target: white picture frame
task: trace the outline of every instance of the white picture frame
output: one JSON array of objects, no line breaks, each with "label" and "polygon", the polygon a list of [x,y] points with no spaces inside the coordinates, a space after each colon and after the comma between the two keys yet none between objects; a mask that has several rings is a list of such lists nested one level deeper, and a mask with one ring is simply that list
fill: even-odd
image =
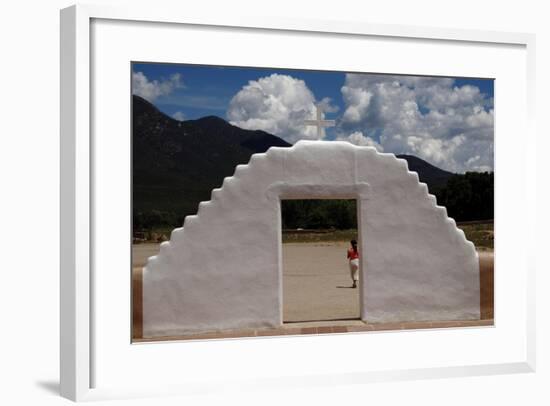
[{"label": "white picture frame", "polygon": [[[255,32],[279,32],[291,37],[303,33],[379,39],[406,39],[414,41],[437,41],[441,44],[458,44],[465,47],[481,44],[499,47],[511,46],[523,50],[517,58],[525,58],[525,112],[524,127],[527,148],[535,151],[534,110],[534,35],[522,33],[491,32],[453,29],[294,19],[230,19],[217,16],[199,17],[186,15],[186,9],[159,10],[154,7],[117,8],[80,5],[61,10],[61,287],[60,308],[61,394],[69,399],[78,400],[167,393],[193,393],[211,388],[216,382],[209,384],[205,380],[156,383],[145,389],[128,386],[97,385],[97,362],[101,349],[97,344],[94,331],[102,321],[94,311],[97,279],[94,275],[94,234],[97,230],[92,206],[95,191],[93,157],[97,152],[92,135],[93,122],[91,111],[94,85],[91,70],[95,44],[92,40],[93,22],[101,20],[125,24],[152,23],[199,27],[218,30],[238,28],[251,35]],[[535,313],[534,258],[523,252],[520,259],[526,290],[519,310],[522,324],[514,350],[520,356],[476,362],[474,356],[463,365],[442,361],[439,365],[411,361],[408,367],[356,371],[344,368],[335,373],[303,373],[300,377],[279,372],[277,378],[261,377],[256,380],[241,372],[242,381],[236,381],[240,386],[314,384],[383,380],[476,375],[535,371]],[[535,160],[526,160],[518,181],[526,181],[522,204],[528,204],[528,222],[524,226],[529,232],[527,240],[534,239],[533,232],[536,184],[522,175],[535,172]],[[267,351],[254,340],[231,340],[231,347],[254,346],[254,351]],[[294,338],[283,338],[286,347],[291,346],[297,351],[307,343]],[[222,358],[225,349],[218,348],[215,343],[191,343],[217,351]],[[329,342],[314,339],[306,344],[321,349]],[[465,334],[473,344],[478,339],[474,330]],[[353,343],[366,339],[367,335],[352,335]],[[503,143],[502,156],[509,152]],[[175,345],[164,350],[177,351]],[[498,132],[498,95],[496,101]],[[500,329],[498,319],[494,331]],[[504,327],[506,315],[501,314]],[[401,333],[393,333],[393,339]]]}]

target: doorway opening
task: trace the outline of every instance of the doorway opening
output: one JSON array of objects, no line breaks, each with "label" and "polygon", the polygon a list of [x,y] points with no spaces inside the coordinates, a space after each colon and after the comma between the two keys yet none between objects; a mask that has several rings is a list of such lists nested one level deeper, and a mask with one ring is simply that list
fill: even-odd
[{"label": "doorway opening", "polygon": [[359,241],[359,234],[357,217],[357,201],[353,199],[294,199],[292,200],[281,200],[283,309],[283,323],[293,323],[319,321],[360,320],[360,282],[354,283],[354,279],[360,278],[360,269],[352,271],[348,257],[349,252],[354,253],[350,240]]}]

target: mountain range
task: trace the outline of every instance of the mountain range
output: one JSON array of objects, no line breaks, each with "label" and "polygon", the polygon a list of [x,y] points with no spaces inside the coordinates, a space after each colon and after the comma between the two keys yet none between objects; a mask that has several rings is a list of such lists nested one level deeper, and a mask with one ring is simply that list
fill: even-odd
[{"label": "mountain range", "polygon": [[[132,162],[133,190],[133,214],[155,211],[173,213],[180,224],[184,216],[196,213],[199,202],[209,200],[212,189],[221,186],[224,178],[233,174],[237,164],[246,164],[253,153],[262,153],[272,146],[287,147],[292,145],[278,137],[260,130],[253,131],[239,128],[216,116],[209,116],[194,120],[178,121],[161,112],[155,106],[139,96],[134,95],[132,110],[132,132],[133,154]],[[410,155],[396,155],[400,158],[407,160],[410,170],[417,172],[421,181],[426,183],[431,190],[444,186],[453,173],[442,170],[417,157]]]}]

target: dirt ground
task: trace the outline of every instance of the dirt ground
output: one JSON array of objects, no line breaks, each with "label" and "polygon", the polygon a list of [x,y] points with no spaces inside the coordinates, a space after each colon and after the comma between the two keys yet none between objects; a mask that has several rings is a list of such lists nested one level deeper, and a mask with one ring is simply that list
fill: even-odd
[{"label": "dirt ground", "polygon": [[359,288],[353,289],[346,255],[348,246],[348,242],[321,242],[317,243],[283,243],[283,322],[327,320],[356,319],[360,318]]},{"label": "dirt ground", "polygon": [[[283,320],[290,324],[297,322],[308,322],[322,320],[350,320],[359,318],[359,289],[353,289],[346,257],[347,242],[319,242],[315,243],[283,243]],[[155,255],[158,251],[158,244],[138,244],[133,246],[133,269],[134,337],[139,338],[141,334],[141,269],[149,256]],[[494,266],[493,251],[479,251],[480,265],[480,299],[482,320],[492,319],[494,315],[493,305],[494,299]]]}]

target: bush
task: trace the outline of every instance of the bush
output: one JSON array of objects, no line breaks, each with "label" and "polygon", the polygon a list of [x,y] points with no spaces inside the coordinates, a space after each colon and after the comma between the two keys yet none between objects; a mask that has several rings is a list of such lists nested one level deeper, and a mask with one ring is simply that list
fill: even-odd
[{"label": "bush", "polygon": [[342,230],[357,228],[356,211],[356,200],[312,200],[283,200],[281,203],[282,227],[285,229],[337,229]]},{"label": "bush", "polygon": [[168,227],[176,227],[178,223],[178,217],[175,213],[156,210],[152,210],[145,212],[134,212],[133,217],[133,225],[134,231],[147,230],[151,231],[153,228],[170,226]]}]

